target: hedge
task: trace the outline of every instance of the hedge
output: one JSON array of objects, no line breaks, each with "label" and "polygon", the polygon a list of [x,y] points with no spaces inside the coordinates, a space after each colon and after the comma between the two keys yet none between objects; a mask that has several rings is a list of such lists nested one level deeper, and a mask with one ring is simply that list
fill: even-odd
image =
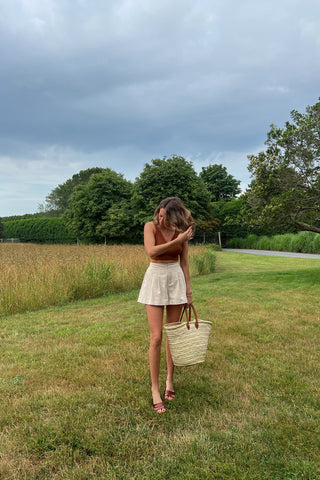
[{"label": "hedge", "polygon": [[17,238],[22,242],[45,243],[66,243],[68,244],[77,242],[74,235],[70,234],[63,222],[63,218],[33,218],[3,222],[4,230],[4,239]]},{"label": "hedge", "polygon": [[267,236],[258,236],[253,234],[249,235],[245,238],[234,238],[228,241],[226,246],[229,248],[252,249],[264,250],[287,251],[292,252],[315,253],[320,253],[320,234],[307,231],[301,231],[295,234],[289,233],[281,235]]}]

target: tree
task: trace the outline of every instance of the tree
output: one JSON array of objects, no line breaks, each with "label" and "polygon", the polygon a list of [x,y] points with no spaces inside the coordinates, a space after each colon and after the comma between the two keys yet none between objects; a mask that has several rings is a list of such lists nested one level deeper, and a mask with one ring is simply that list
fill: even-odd
[{"label": "tree", "polygon": [[207,188],[212,195],[212,201],[216,202],[223,199],[226,200],[230,200],[234,198],[241,192],[240,186],[240,181],[235,179],[233,176],[227,173],[227,169],[221,164],[213,164],[206,167],[202,167],[202,171],[200,173],[200,177],[204,182]]},{"label": "tree", "polygon": [[197,175],[191,162],[180,156],[173,155],[172,158],[153,159],[150,164],[146,164],[142,172],[134,184],[132,200],[135,216],[136,223],[141,225],[152,218],[153,213],[156,207],[164,198],[172,196],[180,197],[184,202],[187,208],[190,209],[192,214],[195,219],[205,219],[209,220],[211,218],[210,195],[203,181]]},{"label": "tree", "polygon": [[[79,238],[92,242],[101,242],[106,236],[106,239],[114,239],[121,235],[121,231],[113,229],[110,233],[109,228],[114,220],[116,210],[118,219],[120,210],[128,212],[130,206],[129,201],[131,196],[132,186],[131,182],[124,179],[122,175],[110,169],[105,169],[100,173],[94,173],[86,184],[78,185],[70,197],[69,202],[69,206],[64,215],[64,220],[69,230]],[[129,219],[128,214],[125,218]]]},{"label": "tree", "polygon": [[222,243],[224,244],[230,239],[236,237],[245,237],[250,232],[249,227],[246,222],[243,221],[244,213],[246,205],[244,194],[239,197],[230,201],[221,200],[213,204],[214,212],[216,217],[219,222],[219,230],[221,233]]},{"label": "tree", "polygon": [[291,112],[292,123],[286,121],[285,128],[279,128],[272,124],[265,143],[268,148],[257,155],[249,155],[249,170],[252,174],[253,180],[246,194],[248,205],[248,219],[250,223],[270,226],[274,228],[293,226],[301,230],[307,230],[320,233],[320,101],[314,105],[306,107],[306,113],[302,114],[295,110]]},{"label": "tree", "polygon": [[0,218],[0,239],[4,238],[4,227],[1,216]]},{"label": "tree", "polygon": [[87,183],[92,175],[96,173],[101,173],[107,169],[95,167],[84,170],[82,170],[78,173],[73,175],[72,178],[54,188],[50,194],[46,198],[45,205],[40,205],[40,210],[44,210],[46,214],[54,212],[58,215],[64,214],[69,205],[69,200],[76,186]]},{"label": "tree", "polygon": [[218,230],[219,222],[217,219],[213,218],[209,220],[201,220],[203,219],[197,220],[196,226],[197,224],[197,230],[199,230],[202,235],[202,242],[205,244],[207,239],[206,234],[210,233],[213,230],[217,231]]},{"label": "tree", "polygon": [[124,199],[114,204],[109,208],[106,216],[104,216],[102,221],[97,228],[97,233],[112,241],[116,240],[122,242],[132,243],[139,240],[139,235],[136,228],[133,225],[133,212],[130,201]]}]

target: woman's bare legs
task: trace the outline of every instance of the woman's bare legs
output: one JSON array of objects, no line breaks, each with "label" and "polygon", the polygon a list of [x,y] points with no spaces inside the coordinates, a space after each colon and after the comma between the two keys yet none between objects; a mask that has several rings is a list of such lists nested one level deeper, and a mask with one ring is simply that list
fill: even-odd
[{"label": "woman's bare legs", "polygon": [[[168,342],[168,339],[166,339],[166,353],[167,369],[166,390],[171,391],[169,392],[174,392],[173,379],[174,371],[174,367],[170,350]],[[181,314],[182,305],[171,305],[166,307],[166,323],[178,322]],[[172,396],[167,396],[166,399],[169,400],[174,398],[173,394]]]},{"label": "woman's bare legs", "polygon": [[150,337],[149,360],[151,378],[152,388],[151,386],[152,392],[153,404],[157,404],[162,401],[159,390],[159,372],[160,368],[161,346],[162,339],[163,317],[164,307],[160,306],[146,305],[146,309],[148,320],[150,332]]}]

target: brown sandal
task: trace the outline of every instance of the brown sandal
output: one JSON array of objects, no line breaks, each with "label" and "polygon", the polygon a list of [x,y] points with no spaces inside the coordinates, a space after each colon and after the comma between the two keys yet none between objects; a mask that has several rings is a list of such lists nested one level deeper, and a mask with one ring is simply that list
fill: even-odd
[{"label": "brown sandal", "polygon": [[156,404],[153,404],[153,410],[160,414],[163,413],[165,413],[166,409],[165,411],[164,403],[162,401]]},{"label": "brown sandal", "polygon": [[175,393],[174,391],[166,390],[165,390],[164,394],[165,400],[170,401],[172,401],[175,397]]}]

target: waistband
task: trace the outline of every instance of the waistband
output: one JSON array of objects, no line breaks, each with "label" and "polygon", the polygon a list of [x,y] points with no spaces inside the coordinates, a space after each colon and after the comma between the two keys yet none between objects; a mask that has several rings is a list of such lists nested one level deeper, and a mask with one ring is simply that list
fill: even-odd
[{"label": "waistband", "polygon": [[149,269],[158,270],[163,270],[174,269],[181,266],[179,262],[163,263],[154,262],[150,262],[149,267]]}]

